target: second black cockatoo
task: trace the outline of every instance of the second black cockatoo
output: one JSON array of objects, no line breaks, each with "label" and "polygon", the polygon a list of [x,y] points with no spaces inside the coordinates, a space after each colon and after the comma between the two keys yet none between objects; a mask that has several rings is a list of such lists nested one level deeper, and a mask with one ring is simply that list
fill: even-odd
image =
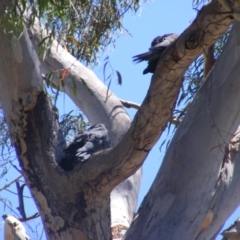
[{"label": "second black cockatoo", "polygon": [[110,139],[108,131],[104,124],[99,123],[92,126],[85,131],[84,132],[80,132],[68,146],[64,151],[64,156],[60,164],[60,165],[64,170],[68,171],[72,170],[74,166],[80,162],[84,162],[92,156],[92,154],[110,147]]},{"label": "second black cockatoo", "polygon": [[133,57],[133,61],[138,63],[144,61],[148,61],[148,65],[147,67],[143,72],[143,74],[152,73],[154,73],[159,59],[162,54],[166,48],[178,38],[178,36],[177,34],[169,33],[171,34],[166,34],[162,36],[157,36],[159,37],[154,38],[149,49],[149,51],[135,56]]}]

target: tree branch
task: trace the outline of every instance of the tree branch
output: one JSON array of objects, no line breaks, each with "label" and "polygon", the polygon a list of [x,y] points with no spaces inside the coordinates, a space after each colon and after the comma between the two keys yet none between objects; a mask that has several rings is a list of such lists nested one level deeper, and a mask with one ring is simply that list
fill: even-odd
[{"label": "tree branch", "polygon": [[4,190],[14,183],[18,181],[22,176],[21,174],[20,176],[19,176],[15,179],[9,183],[4,186],[5,187],[0,188],[0,192]]},{"label": "tree branch", "polygon": [[[73,101],[84,113],[88,118],[92,124],[100,122],[105,124],[110,133],[111,141],[113,147],[117,145],[127,131],[130,125],[130,119],[119,100],[96,76],[91,70],[85,67],[79,62],[65,49],[61,47],[58,43],[54,41],[49,54],[45,54],[45,58],[41,62],[44,75],[51,73],[54,73],[51,83],[69,96]],[[136,207],[141,178],[141,168],[137,173],[126,180],[126,181],[116,186],[111,193],[111,225],[113,226],[121,224],[128,227],[133,217]],[[38,45],[45,36],[44,31],[36,20],[34,24],[28,31],[34,47],[38,51]],[[75,175],[72,171],[71,177],[78,177],[72,181],[79,182],[79,172],[75,171]],[[67,68],[67,73],[63,80],[61,73],[66,70]],[[64,88],[61,84],[62,80],[64,83]],[[111,187],[105,190],[110,191]],[[26,22],[28,17],[26,16]]]},{"label": "tree branch", "polygon": [[[191,104],[183,120],[179,126],[169,147],[157,176],[149,192],[145,198],[138,212],[137,217],[133,222],[129,230],[125,239],[138,240],[149,238],[150,239],[212,239],[220,230],[228,216],[234,211],[239,204],[240,200],[240,192],[235,190],[239,187],[240,178],[239,175],[239,154],[234,154],[234,158],[225,157],[225,146],[229,143],[233,136],[240,121],[239,105],[240,99],[239,91],[240,87],[239,75],[240,63],[239,59],[240,55],[239,45],[240,25],[237,21],[233,28],[228,41],[224,48],[223,52],[203,85],[200,89],[195,99]],[[235,138],[236,145],[233,150],[239,149],[239,134]],[[153,230],[157,227],[157,231]]]},{"label": "tree branch", "polygon": [[[96,155],[81,168],[82,173],[80,177],[89,178],[90,181],[99,176],[98,182],[101,187],[107,191],[106,185],[113,187],[127,177],[134,173],[141,165],[151,149],[162,133],[171,116],[182,81],[182,77],[188,67],[195,58],[203,51],[208,48],[223,34],[233,21],[233,12],[227,12],[216,0],[203,7],[194,21],[181,35],[174,44],[167,49],[158,64],[156,72],[153,76],[149,91],[141,107],[137,113],[130,129],[118,146],[112,150]],[[68,75],[82,78],[83,74],[79,70],[77,75],[75,70],[83,68],[73,59],[69,58],[68,65],[63,64],[57,69],[68,69]],[[44,63],[57,66],[53,59],[60,59],[59,54],[67,55],[66,51],[56,44],[52,46],[51,56],[46,58]],[[74,86],[68,89],[71,85],[66,83],[65,90],[70,95],[74,90]],[[93,76],[91,82],[87,82],[87,88],[96,91],[96,87],[92,83]],[[102,101],[111,99],[113,93],[109,92],[107,96],[102,96]],[[120,158],[122,149],[125,149],[126,153],[124,159]],[[58,56],[54,56],[56,49]],[[85,81],[79,81],[79,84],[84,83]],[[68,78],[64,78],[65,84]],[[103,158],[104,160],[98,161]],[[55,83],[57,84],[56,78]],[[149,121],[150,116],[151,122]]]},{"label": "tree branch", "polygon": [[23,184],[20,186],[19,182],[16,182],[16,184],[18,195],[19,203],[19,207],[17,207],[18,210],[23,219],[26,219],[26,215],[25,211],[24,202],[23,192],[24,188],[26,185],[27,184]]},{"label": "tree branch", "polygon": [[[172,113],[179,90],[182,83],[183,75],[188,67],[199,55],[204,49],[209,47],[223,34],[233,21],[233,15],[225,10],[217,1],[213,1],[209,4],[204,6],[198,14],[196,18],[193,22],[179,37],[174,44],[169,47],[164,53],[159,61],[156,71],[152,78],[151,84],[147,95],[141,107],[135,117],[129,130],[118,145],[113,149],[109,151],[109,157],[104,153],[104,160],[99,162],[98,168],[92,168],[94,162],[94,157],[90,160],[93,161],[85,165],[82,170],[85,176],[93,176],[93,172],[100,175],[97,181],[100,189],[106,189],[106,186],[112,185],[112,187],[117,184],[125,178],[135,172],[141,165],[147,156],[149,152],[161,135],[167,123],[171,117]],[[235,1],[236,7],[240,7],[240,1]],[[125,152],[125,156],[121,156],[122,148]],[[100,159],[100,155],[95,158]]]},{"label": "tree branch", "polygon": [[140,104],[139,106],[138,104],[133,102],[127,101],[120,99],[121,102],[124,107],[129,108],[133,108],[138,110],[140,108]]},{"label": "tree branch", "polygon": [[[112,149],[96,154],[79,169],[78,166],[70,173],[63,172],[57,164],[57,158],[60,158],[61,154],[57,157],[56,149],[61,152],[62,148],[59,135],[57,120],[52,109],[51,103],[42,89],[41,77],[36,54],[32,49],[26,32],[22,35],[19,46],[12,48],[5,48],[13,42],[1,29],[0,40],[0,45],[2,53],[0,60],[0,65],[5,66],[6,62],[17,69],[8,68],[6,72],[1,72],[0,95],[4,97],[3,107],[14,143],[18,153],[21,164],[27,177],[27,182],[39,204],[41,214],[50,233],[56,234],[68,224],[73,224],[76,229],[81,229],[87,237],[103,239],[109,237],[108,228],[109,220],[101,221],[102,214],[108,214],[109,199],[108,195],[115,186],[135,172],[142,164],[149,152],[160,136],[171,116],[182,81],[183,74],[192,61],[206,48],[212,45],[225,31],[233,21],[234,12],[228,12],[215,0],[202,8],[194,22],[189,27],[177,40],[174,44],[167,49],[158,64],[157,69],[152,79],[149,91],[128,132],[125,132],[131,122],[120,104],[116,104],[119,100],[97,80],[96,76],[79,63],[57,44],[53,42],[51,54],[44,59],[43,65],[45,69],[54,68],[59,70],[59,77],[54,80],[57,85],[62,81],[66,82],[64,89],[71,97],[76,91],[86,99],[87,104],[83,103],[81,108],[94,123],[101,121],[110,129],[115,145],[121,139],[120,143]],[[69,212],[55,205],[60,196],[64,203],[74,206],[77,199],[81,209],[76,210],[73,206]],[[175,177],[175,172],[182,168],[182,163],[176,169],[172,166],[170,171],[167,165],[165,173],[173,171],[168,177]],[[67,188],[71,182],[72,187],[67,196],[61,190]],[[167,203],[170,204],[175,200],[175,196],[170,194]],[[155,231],[150,232],[143,227],[144,234],[150,237]],[[240,6],[240,1],[235,1],[236,9]],[[22,69],[29,69],[30,66],[32,71],[23,72]],[[19,51],[24,48],[24,57]],[[93,220],[101,225],[92,225]],[[88,230],[91,225],[96,231]],[[196,224],[197,227],[200,221],[198,217]],[[205,85],[208,91],[211,86]],[[67,73],[69,77],[62,78]],[[71,219],[66,224],[65,219]],[[108,110],[104,107],[107,102]],[[16,104],[20,108],[15,107],[14,100]],[[236,121],[239,116],[234,116]],[[87,226],[82,230],[82,225]],[[182,132],[181,137],[186,136]],[[186,184],[192,183],[188,180]],[[134,236],[136,238],[140,231]],[[137,186],[133,191],[137,191]],[[47,201],[44,196],[48,196]],[[118,121],[115,120],[118,115]]]}]

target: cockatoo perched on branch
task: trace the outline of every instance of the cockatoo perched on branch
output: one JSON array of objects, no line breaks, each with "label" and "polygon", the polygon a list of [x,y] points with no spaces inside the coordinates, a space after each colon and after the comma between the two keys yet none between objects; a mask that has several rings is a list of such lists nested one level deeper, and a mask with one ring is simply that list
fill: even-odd
[{"label": "cockatoo perched on branch", "polygon": [[6,214],[2,216],[5,221],[4,224],[4,240],[30,240],[30,238],[26,233],[25,227],[23,225],[19,220],[12,216]]},{"label": "cockatoo perched on branch", "polygon": [[71,144],[65,149],[64,150],[64,155],[65,155],[60,164],[60,165],[63,169],[67,171],[72,170],[74,166],[80,162],[83,163],[87,160],[95,153],[102,150],[106,149],[110,147],[110,138],[109,133],[107,129],[104,124],[99,123],[89,127],[86,131],[82,132],[81,132],[77,135],[75,137]]},{"label": "cockatoo perched on branch", "polygon": [[143,74],[152,73],[154,73],[159,59],[166,48],[174,42],[178,37],[178,35],[177,34],[169,33],[171,34],[166,34],[162,36],[157,36],[159,37],[154,38],[149,49],[149,51],[135,56],[133,57],[133,61],[138,63],[144,61],[148,61],[148,65],[146,69],[143,72]]}]

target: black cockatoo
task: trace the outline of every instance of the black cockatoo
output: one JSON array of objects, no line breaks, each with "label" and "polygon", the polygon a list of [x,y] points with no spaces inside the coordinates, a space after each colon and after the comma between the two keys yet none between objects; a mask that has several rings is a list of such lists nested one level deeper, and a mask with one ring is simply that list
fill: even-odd
[{"label": "black cockatoo", "polygon": [[177,34],[169,33],[171,34],[166,34],[162,36],[157,36],[159,37],[154,38],[149,49],[149,51],[135,56],[133,56],[133,61],[138,63],[144,61],[148,61],[148,65],[146,69],[143,72],[143,74],[152,73],[154,73],[159,59],[166,48],[178,38],[178,36]]},{"label": "black cockatoo", "polygon": [[80,162],[84,162],[85,161],[91,157],[93,153],[106,149],[110,147],[110,139],[108,131],[104,124],[99,123],[92,126],[85,131],[84,132],[80,132],[68,146],[64,151],[64,156],[60,164],[60,165],[64,170],[68,171],[72,170],[75,165]]}]

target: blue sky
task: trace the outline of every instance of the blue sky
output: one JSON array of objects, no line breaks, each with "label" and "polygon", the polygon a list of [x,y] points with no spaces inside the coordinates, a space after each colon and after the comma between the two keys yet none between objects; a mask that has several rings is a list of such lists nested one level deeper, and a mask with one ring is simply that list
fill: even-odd
[{"label": "blue sky", "polygon": [[[149,47],[151,42],[154,37],[168,33],[175,33],[179,34],[186,28],[196,15],[196,10],[192,10],[192,0],[179,1],[175,0],[170,0],[166,1],[154,1],[143,4],[140,11],[137,15],[129,14],[124,18],[124,26],[131,34],[131,36],[124,32],[117,40],[114,49],[110,48],[100,59],[99,65],[93,69],[97,76],[103,80],[103,67],[104,63],[103,59],[109,55],[112,67],[121,73],[123,82],[121,86],[117,84],[117,80],[112,80],[110,88],[119,98],[141,104],[147,92],[152,74],[142,75],[142,71],[146,67],[146,63],[134,64],[132,61],[132,56],[145,52]],[[139,205],[150,187],[158,170],[165,152],[165,147],[162,147],[160,152],[161,142],[165,139],[171,139],[171,131],[168,135],[164,134],[148,156],[143,166],[143,175],[138,204]],[[58,107],[61,114],[67,113],[71,110],[77,110],[73,103],[65,96],[62,95],[58,102]],[[7,198],[11,201],[13,210],[18,206],[17,196],[6,191],[0,191],[0,199]],[[0,188],[18,176],[20,175],[11,167],[8,175],[0,180]],[[31,215],[37,211],[31,199],[26,200],[27,215]],[[38,220],[32,222],[33,231],[38,225],[38,234],[41,235],[41,227]],[[5,213],[10,213],[6,206],[7,205],[1,204],[0,211],[0,216]],[[239,209],[227,223],[228,225],[234,222],[240,213]],[[132,119],[136,110],[127,110]],[[12,191],[16,191],[15,184],[11,188]],[[0,237],[3,233],[2,228],[0,225]],[[28,229],[28,234],[33,236]],[[216,238],[221,240],[221,237]],[[35,237],[33,239],[40,239]]]}]

